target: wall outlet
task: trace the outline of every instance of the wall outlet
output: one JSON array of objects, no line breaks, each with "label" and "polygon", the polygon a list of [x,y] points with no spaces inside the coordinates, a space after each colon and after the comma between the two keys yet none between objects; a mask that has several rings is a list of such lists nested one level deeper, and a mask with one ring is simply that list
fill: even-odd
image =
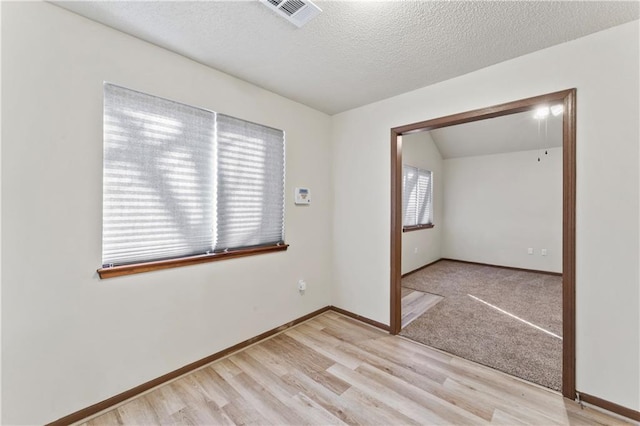
[{"label": "wall outlet", "polygon": [[527,252],[528,252],[529,255],[533,255],[534,253],[534,249],[532,248],[528,248]]},{"label": "wall outlet", "polygon": [[417,254],[418,252],[418,247],[415,247],[414,250],[414,254]]},{"label": "wall outlet", "polygon": [[301,279],[298,282],[297,286],[298,290],[300,293],[304,293],[305,290],[306,292],[307,286],[307,285],[305,281]]},{"label": "wall outlet", "polygon": [[543,256],[547,256],[547,249],[541,249],[541,255]]}]

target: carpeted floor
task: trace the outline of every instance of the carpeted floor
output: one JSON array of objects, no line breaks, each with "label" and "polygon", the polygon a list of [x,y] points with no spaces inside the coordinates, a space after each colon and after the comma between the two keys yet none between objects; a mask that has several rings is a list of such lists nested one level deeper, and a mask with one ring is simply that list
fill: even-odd
[{"label": "carpeted floor", "polygon": [[400,334],[411,339],[556,390],[561,389],[562,341],[562,278],[558,276],[443,260],[402,279],[402,286],[420,291],[436,294],[445,298],[403,329]]}]

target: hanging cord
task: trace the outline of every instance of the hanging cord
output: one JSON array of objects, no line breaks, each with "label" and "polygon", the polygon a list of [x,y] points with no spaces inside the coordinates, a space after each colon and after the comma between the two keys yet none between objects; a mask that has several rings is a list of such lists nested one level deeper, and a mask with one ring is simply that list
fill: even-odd
[{"label": "hanging cord", "polygon": [[549,147],[548,138],[548,118],[550,114],[545,117],[545,155],[548,155],[548,145]]},{"label": "hanging cord", "polygon": [[538,139],[537,137],[538,143],[538,156],[537,161],[540,162],[541,142],[540,127],[541,123],[539,122],[541,121],[538,117],[537,121]]},{"label": "hanging cord", "polygon": [[[541,124],[542,118],[537,118],[538,124],[538,157],[536,161],[541,162],[542,143],[541,139]],[[545,132],[544,143],[545,149],[544,154],[548,156],[548,115],[544,117],[545,128]]]}]

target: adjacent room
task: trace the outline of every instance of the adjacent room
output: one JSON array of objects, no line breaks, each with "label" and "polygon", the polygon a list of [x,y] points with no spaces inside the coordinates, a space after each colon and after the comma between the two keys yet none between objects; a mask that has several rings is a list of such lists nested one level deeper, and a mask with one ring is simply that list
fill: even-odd
[{"label": "adjacent room", "polygon": [[[0,318],[1,322],[0,423],[10,425],[55,424],[625,424],[640,420],[640,98],[640,3],[635,1],[551,2],[250,0],[246,1],[0,1]],[[402,165],[416,190],[412,219],[402,233]],[[533,118],[540,98],[563,104],[563,113]],[[401,307],[402,291],[413,302]]]},{"label": "adjacent room", "polygon": [[547,106],[540,109],[403,136],[402,145],[403,173],[402,300],[403,336],[557,390],[561,389],[562,371],[562,112],[560,106],[551,112]]}]

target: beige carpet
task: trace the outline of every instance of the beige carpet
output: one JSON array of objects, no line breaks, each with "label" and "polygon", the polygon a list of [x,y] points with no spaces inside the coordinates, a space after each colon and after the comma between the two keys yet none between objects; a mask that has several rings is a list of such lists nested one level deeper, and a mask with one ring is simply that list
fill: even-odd
[{"label": "beige carpet", "polygon": [[562,278],[557,276],[449,261],[441,261],[402,279],[402,286],[420,291],[436,294],[445,298],[403,329],[400,334],[411,339],[556,390],[561,390],[562,344]]}]

